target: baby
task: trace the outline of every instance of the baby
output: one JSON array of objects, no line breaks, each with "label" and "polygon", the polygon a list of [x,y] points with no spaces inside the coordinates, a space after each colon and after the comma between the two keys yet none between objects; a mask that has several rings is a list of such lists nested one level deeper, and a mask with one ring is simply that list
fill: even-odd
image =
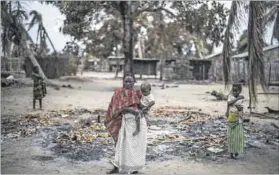
[{"label": "baby", "polygon": [[[150,83],[144,82],[146,83],[141,84],[141,90],[142,96],[138,107],[139,107],[140,110],[143,111],[143,114],[146,115],[150,109],[155,103],[155,100],[151,92],[151,87]],[[138,114],[139,115],[135,115],[136,125],[136,130],[133,134],[133,136],[137,135],[140,131],[140,117],[142,117]]]}]

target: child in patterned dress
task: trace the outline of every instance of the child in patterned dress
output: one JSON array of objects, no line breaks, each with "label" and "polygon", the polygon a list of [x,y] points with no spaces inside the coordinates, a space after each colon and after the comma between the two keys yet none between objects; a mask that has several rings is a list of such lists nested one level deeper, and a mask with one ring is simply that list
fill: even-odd
[{"label": "child in patterned dress", "polygon": [[40,109],[42,109],[42,100],[45,96],[47,94],[46,85],[45,85],[43,77],[40,76],[39,72],[39,68],[36,66],[34,66],[33,69],[32,78],[34,82],[33,91],[33,109],[35,109],[36,101],[37,100],[39,100]]}]

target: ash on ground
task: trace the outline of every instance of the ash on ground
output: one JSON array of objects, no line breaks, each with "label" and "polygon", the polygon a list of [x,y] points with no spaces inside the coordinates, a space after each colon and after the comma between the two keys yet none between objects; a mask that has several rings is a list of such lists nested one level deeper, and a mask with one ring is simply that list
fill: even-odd
[{"label": "ash on ground", "polygon": [[[20,116],[18,120],[12,120],[7,117],[2,120],[1,129],[2,141],[23,137],[32,137],[32,144],[39,145],[45,149],[52,151],[53,155],[65,157],[71,160],[80,161],[86,161],[99,160],[106,158],[112,159],[114,155],[114,145],[112,140],[107,133],[102,121],[105,116],[105,110],[98,110],[92,111],[85,109],[78,109],[74,110],[68,110],[33,113]],[[196,111],[187,110],[187,112],[180,109],[169,112],[161,110],[159,111],[152,111],[150,119],[151,127],[149,128],[148,135],[147,161],[161,161],[179,157],[188,160],[215,161],[227,159],[226,135],[226,122],[223,116],[212,116]],[[246,150],[251,148],[264,149],[269,145],[279,146],[279,138],[278,129],[270,125],[262,125],[250,122],[251,123],[244,123]]]}]

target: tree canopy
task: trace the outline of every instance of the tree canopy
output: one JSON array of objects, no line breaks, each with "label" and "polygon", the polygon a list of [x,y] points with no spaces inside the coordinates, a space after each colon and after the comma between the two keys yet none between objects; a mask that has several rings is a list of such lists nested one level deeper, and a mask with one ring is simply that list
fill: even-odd
[{"label": "tree canopy", "polygon": [[[156,44],[159,44],[155,38],[161,35],[161,26],[165,26],[164,32],[169,32],[164,34],[167,38],[165,43],[164,41],[165,48],[172,52],[173,50],[180,51],[181,49],[180,42],[189,46],[190,40],[194,40],[194,44],[197,48],[199,56],[212,52],[213,45],[218,46],[223,40],[226,21],[228,10],[220,2],[178,1],[174,2],[156,1],[131,2],[132,10],[131,14],[134,21],[133,28],[135,44],[143,28],[147,30],[145,37],[146,49],[147,55],[157,55],[156,51],[161,52]],[[107,56],[116,44],[113,40],[120,41],[124,34],[122,21],[125,9],[122,5],[123,2],[109,1],[102,2],[96,1],[62,1],[55,4],[66,18],[63,26],[61,30],[64,34],[68,34],[76,40],[83,40],[87,46],[87,51],[93,52],[98,56]],[[181,36],[169,37],[176,34],[180,29]],[[159,14],[162,14],[163,23],[160,22]],[[96,25],[100,25],[102,27],[95,28]],[[153,21],[148,20],[153,17]]]}]

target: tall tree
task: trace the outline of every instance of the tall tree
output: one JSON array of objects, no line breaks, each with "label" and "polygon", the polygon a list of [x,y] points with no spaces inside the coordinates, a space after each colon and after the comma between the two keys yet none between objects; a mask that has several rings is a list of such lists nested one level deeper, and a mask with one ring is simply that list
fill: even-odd
[{"label": "tall tree", "polygon": [[[137,39],[137,34],[138,30],[135,30],[135,21],[144,13],[158,13],[163,11],[169,19],[170,18],[183,24],[185,30],[189,32],[190,34],[195,36],[193,39],[199,49],[198,50],[199,55],[204,52],[199,50],[216,44],[217,46],[222,40],[222,32],[225,27],[226,10],[222,4],[214,2],[210,4],[207,2],[199,2],[195,1],[191,2],[170,2],[160,1],[152,2],[144,1],[130,2],[126,1],[114,2],[90,2],[86,1],[80,2],[71,2],[59,2],[55,4],[65,16],[64,25],[61,31],[72,36],[78,40],[82,40],[91,28],[90,25],[95,20],[100,21],[104,21],[104,16],[102,20],[102,17],[104,13],[108,18],[119,15],[122,21],[123,35],[123,51],[125,55],[125,62],[124,75],[127,72],[133,72],[132,64],[133,60],[134,44]],[[166,9],[166,5],[171,5],[171,8],[178,10],[178,14],[174,14],[170,10]],[[180,44],[176,43],[177,50],[181,51]],[[161,30],[160,28],[156,28],[157,32]],[[210,43],[200,41],[212,41]],[[192,19],[194,15],[196,19]],[[212,46],[209,50],[212,50]]]},{"label": "tall tree", "polygon": [[[220,3],[216,1],[175,1],[171,7],[175,9],[180,13],[177,15],[179,21],[183,22],[184,27],[190,34],[195,36],[196,40],[194,40],[195,44],[201,48],[205,48],[208,50],[208,54],[212,53],[214,45],[219,46],[223,42],[224,36],[223,32],[225,31],[226,25],[226,19],[228,12],[223,3]],[[198,53],[201,54],[203,53]]]},{"label": "tall tree", "polygon": [[[1,24],[3,28],[3,31],[1,35],[2,45],[2,50],[4,54],[4,63],[6,67],[6,70],[10,70],[9,69],[6,58],[11,56],[11,55],[13,51],[13,45],[18,45],[19,41],[18,38],[19,38],[21,34],[16,32],[17,28],[18,27],[14,24],[16,23],[20,23],[28,19],[28,15],[22,6],[20,2],[5,1],[1,1]],[[8,20],[12,21],[13,23],[12,25]],[[17,51],[20,52],[20,50]]]},{"label": "tall tree", "polygon": [[275,38],[279,44],[279,41],[279,8],[279,2],[277,1],[267,1],[263,2],[263,5],[266,10],[266,13],[264,15],[264,26],[270,27],[268,25],[273,23],[273,27],[271,41],[271,43],[272,45]]},{"label": "tall tree", "polygon": [[249,101],[250,110],[251,112],[251,106],[252,102],[256,102],[257,100],[256,90],[257,82],[258,78],[260,81],[260,83],[263,89],[266,90],[266,82],[264,61],[263,54],[263,48],[264,42],[263,38],[264,30],[263,22],[264,8],[263,3],[259,1],[259,2],[255,1],[251,1],[249,5],[249,10],[248,31],[248,36],[249,40],[248,45],[248,54],[249,52],[248,61],[248,74],[249,78],[248,79],[249,97],[250,103]]},{"label": "tall tree", "polygon": [[50,43],[52,48],[55,54],[56,52],[56,50],[53,43],[48,34],[45,27],[44,26],[42,16],[38,11],[34,10],[32,10],[29,14],[30,16],[34,16],[33,17],[29,25],[28,30],[28,31],[32,28],[37,24],[38,26],[37,33],[37,37],[36,41],[37,43],[39,38],[40,40],[40,47],[42,51],[46,49],[47,45],[46,43],[46,39],[48,39],[49,43]]},{"label": "tall tree", "polygon": [[[250,113],[252,108],[251,109],[252,103],[257,102],[257,96],[256,91],[257,81],[259,81],[264,91],[266,90],[266,81],[264,68],[263,51],[264,42],[263,38],[265,26],[263,25],[269,23],[271,19],[267,16],[271,14],[271,13],[266,13],[264,12],[271,8],[270,12],[273,14],[275,14],[271,7],[273,7],[270,3],[259,1],[250,1],[248,5],[249,14],[247,35],[248,39],[248,79],[249,99]],[[230,60],[232,45],[233,34],[232,30],[234,26],[239,26],[240,16],[240,12],[245,6],[244,2],[237,1],[233,1],[231,7],[230,14],[226,31],[225,36],[225,40],[223,48],[223,66],[225,85],[227,86],[229,82],[230,70]]]},{"label": "tall tree", "polygon": [[156,11],[163,10],[167,12],[169,11],[164,8],[166,2],[131,2],[125,1],[113,2],[104,1],[106,2],[89,2],[84,1],[82,2],[62,2],[56,4],[59,8],[62,13],[66,15],[66,20],[64,21],[64,25],[62,31],[75,37],[75,39],[83,39],[84,35],[90,26],[93,19],[92,16],[98,19],[101,13],[106,13],[107,16],[114,15],[115,11],[119,12],[122,20],[123,26],[123,50],[125,57],[125,61],[124,74],[129,73],[133,73],[133,54],[134,50],[133,23],[134,19],[138,17],[142,13],[146,11]]},{"label": "tall tree", "polygon": [[[11,13],[11,5],[9,9],[7,7],[5,3],[5,2],[1,1],[1,23],[2,27],[6,28],[9,35],[4,39],[7,40],[13,43],[21,48],[24,52],[24,56],[30,59],[31,63],[39,68],[39,74],[45,79],[47,83],[56,87],[57,87],[57,85],[48,79],[45,75],[39,64],[36,59],[32,51],[29,46],[30,46],[30,43],[34,43],[32,39],[25,28],[23,24],[23,20],[17,15],[13,15],[16,14],[20,14],[18,13]],[[20,6],[20,1],[16,1],[17,5]],[[3,46],[3,52],[6,52],[5,48],[7,47]],[[2,41],[3,39],[4,41],[3,37],[6,35],[2,35]],[[9,3],[10,5],[12,4],[11,0]],[[20,12],[24,14],[24,11]]]}]

